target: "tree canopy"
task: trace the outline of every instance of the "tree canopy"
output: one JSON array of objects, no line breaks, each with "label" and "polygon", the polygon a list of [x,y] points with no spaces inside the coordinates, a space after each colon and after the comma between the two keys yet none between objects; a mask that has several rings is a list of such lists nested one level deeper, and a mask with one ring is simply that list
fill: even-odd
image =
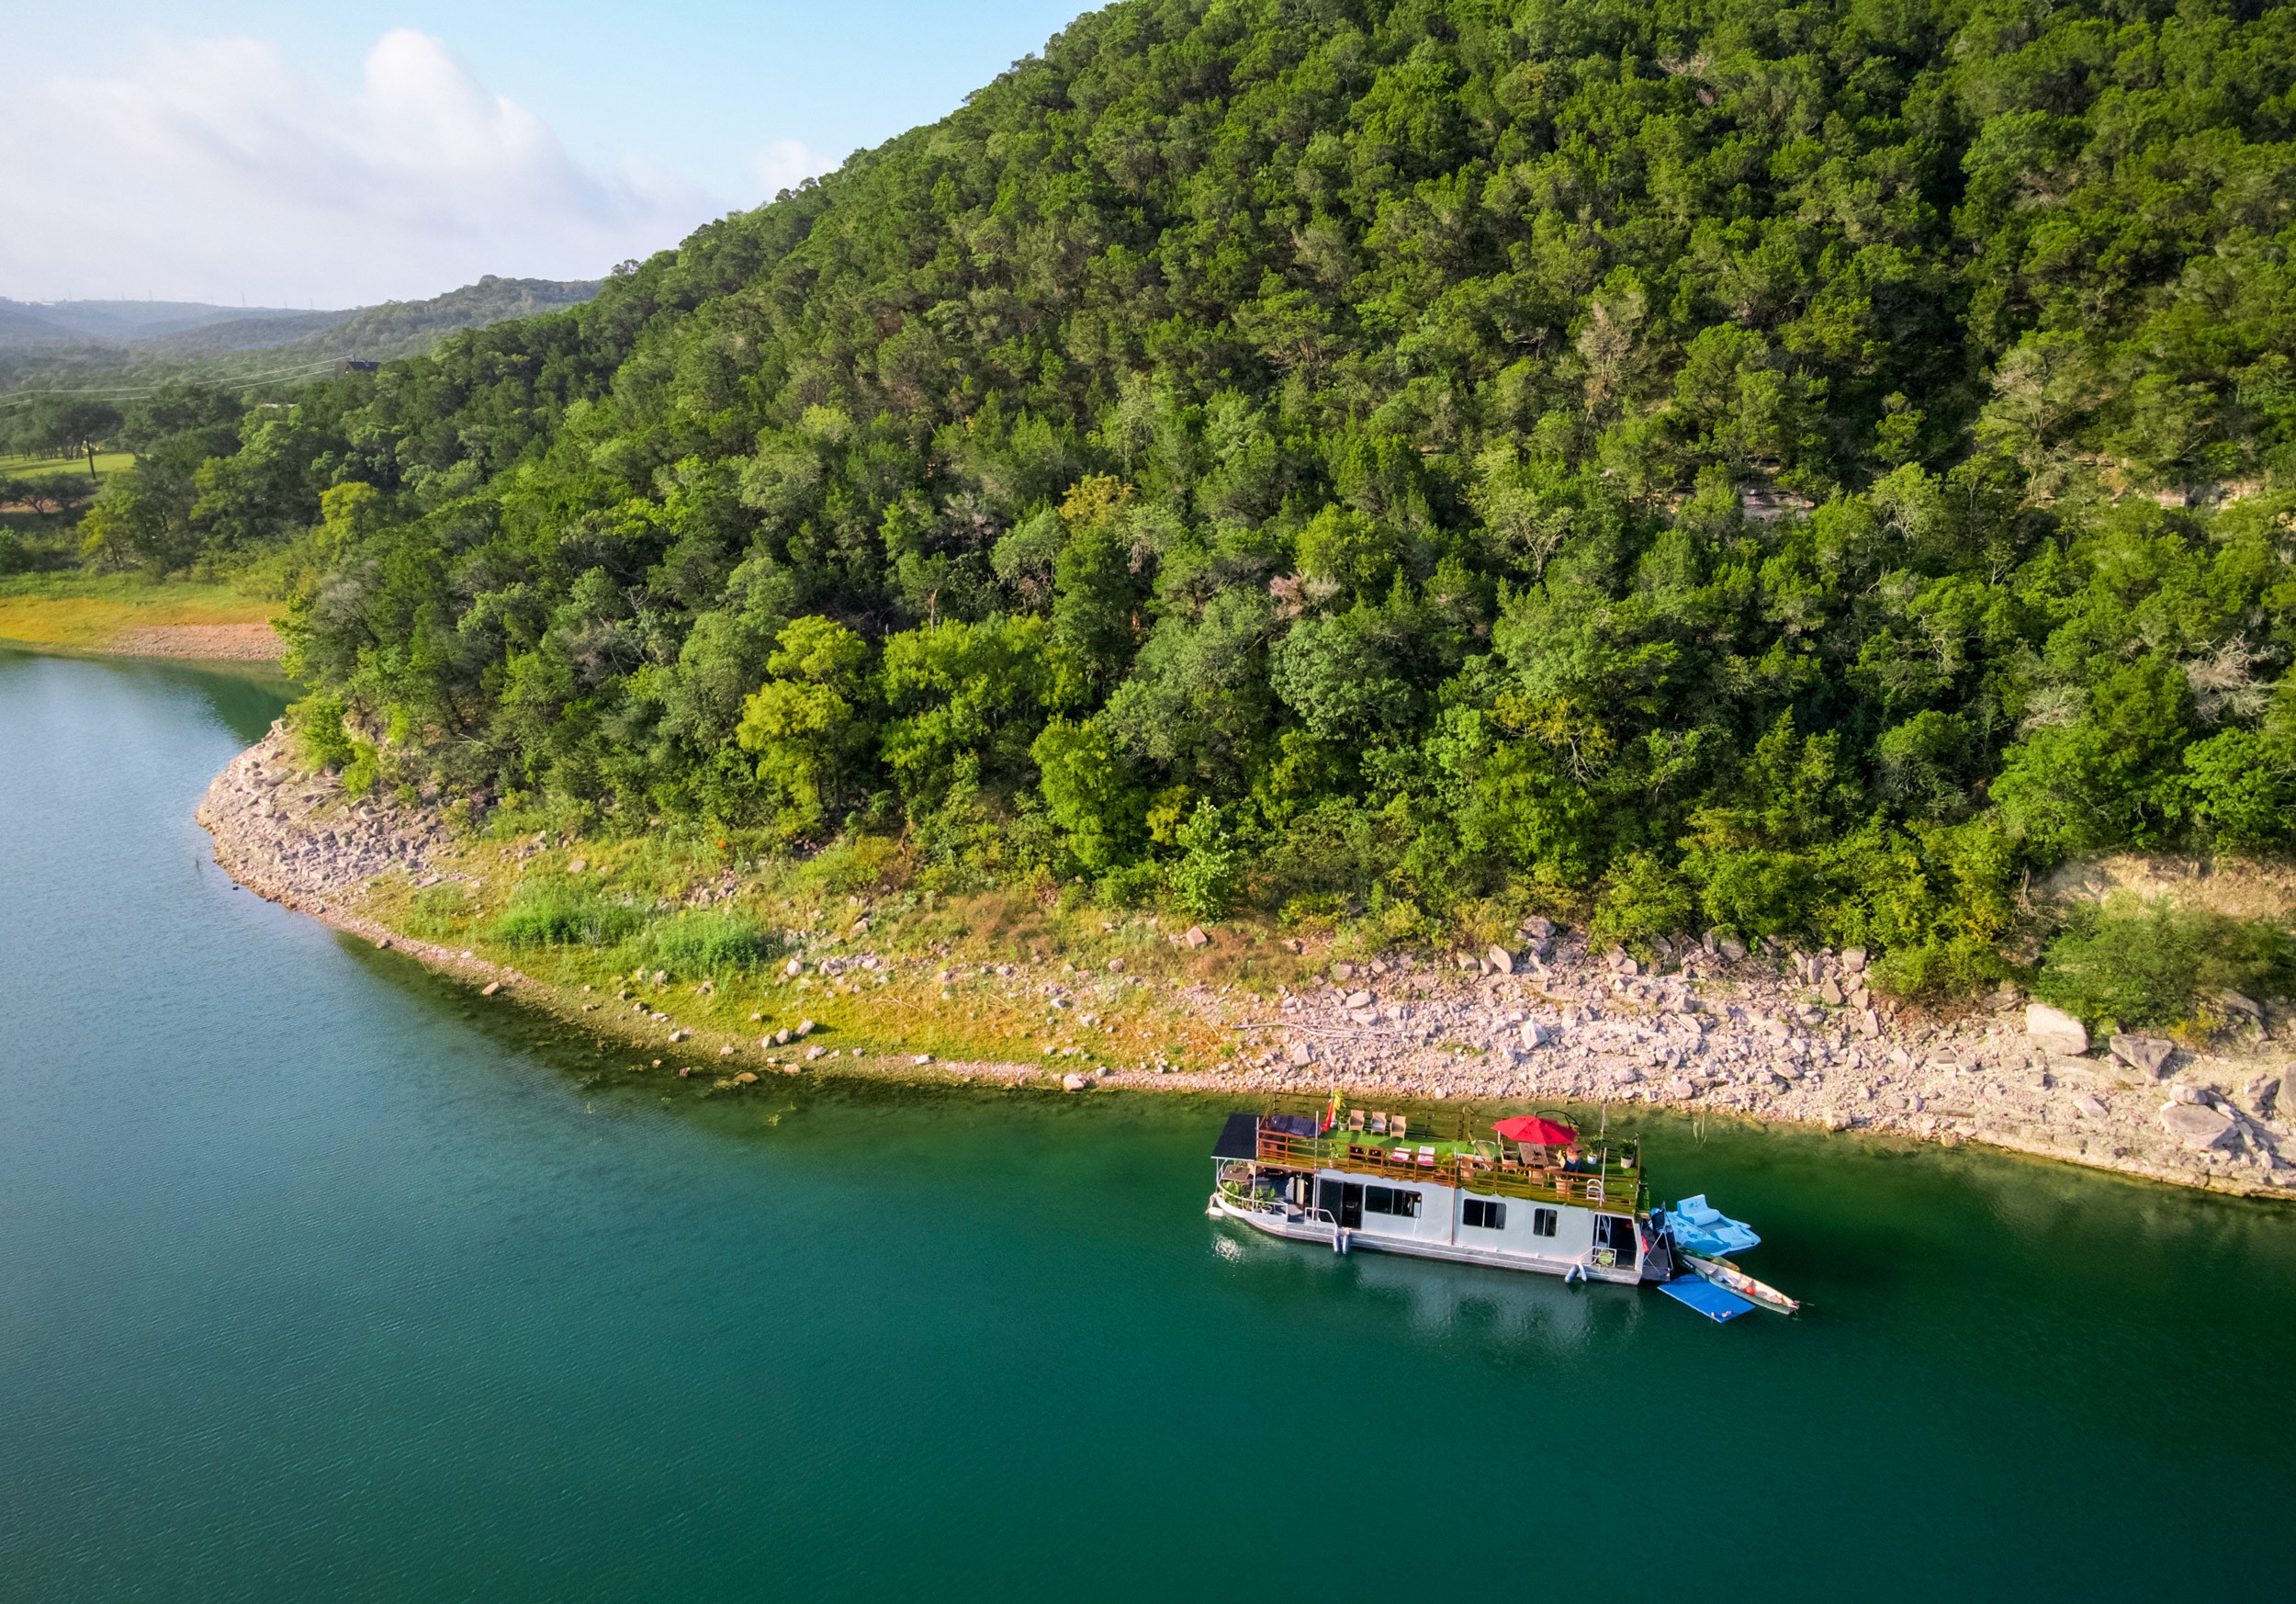
[{"label": "tree canopy", "polygon": [[310,388],[294,407],[184,416],[97,512],[126,559],[159,565],[305,541],[314,574],[292,609],[293,665],[385,743],[383,776],[555,797],[622,820],[683,812],[815,842],[843,828],[906,829],[948,883],[1036,868],[1108,894],[1414,920],[1484,897],[1585,909],[1615,940],[1712,925],[1887,948],[1908,987],[1985,978],[2025,869],[2116,846],[2285,846],[2296,806],[2296,692],[2289,683],[2296,501],[2296,11],[2220,0],[1127,0],[1081,19],[951,114],[620,273],[586,306],[454,337],[431,356]]}]

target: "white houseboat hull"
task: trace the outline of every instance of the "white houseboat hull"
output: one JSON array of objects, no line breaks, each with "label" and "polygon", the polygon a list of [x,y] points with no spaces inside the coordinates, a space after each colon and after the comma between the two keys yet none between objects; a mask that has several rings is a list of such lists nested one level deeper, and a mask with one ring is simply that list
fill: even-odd
[{"label": "white houseboat hull", "polygon": [[[1236,1220],[1272,1237],[1317,1244],[1340,1253],[1367,1249],[1514,1271],[1632,1285],[1645,1279],[1651,1245],[1629,1216],[1567,1204],[1544,1204],[1515,1198],[1485,1198],[1447,1185],[1383,1182],[1390,1192],[1409,1191],[1420,1199],[1413,1215],[1367,1214],[1359,1225],[1343,1226],[1327,1212],[1279,1198],[1238,1199],[1223,1188],[1211,1193],[1207,1214]],[[1630,1256],[1597,1244],[1598,1216],[1624,1223],[1608,1229],[1634,1231],[1638,1248]],[[1465,1225],[1465,1204],[1494,1205],[1502,1223],[1496,1227]],[[1357,1185],[1363,1178],[1330,1169],[1317,1173],[1318,1190]]]}]

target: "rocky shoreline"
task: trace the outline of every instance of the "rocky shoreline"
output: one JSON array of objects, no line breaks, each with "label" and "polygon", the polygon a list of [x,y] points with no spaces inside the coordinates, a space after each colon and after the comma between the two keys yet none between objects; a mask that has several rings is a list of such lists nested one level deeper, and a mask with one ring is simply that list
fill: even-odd
[{"label": "rocky shoreline", "polygon": [[[2195,1053],[2164,1041],[2122,1037],[2099,1051],[2077,1022],[2008,993],[1957,1017],[1896,1010],[1866,992],[1862,953],[1749,953],[1724,940],[1662,955],[1654,973],[1622,953],[1598,954],[1542,921],[1528,921],[1513,944],[1478,953],[1327,965],[1319,984],[1266,1000],[1238,988],[1042,964],[950,966],[939,960],[861,951],[818,964],[826,984],[850,973],[1041,1008],[1070,1045],[1040,1048],[1047,1063],[935,1061],[925,1054],[843,1052],[769,1035],[754,1041],[680,1023],[666,999],[621,1013],[467,951],[410,938],[362,912],[362,893],[384,874],[431,879],[452,838],[433,810],[345,797],[332,777],[300,768],[280,729],[219,774],[197,810],[222,867],[248,889],[479,986],[643,1045],[716,1057],[725,1085],[806,1069],[920,1078],[1323,1096],[1336,1087],[1356,1101],[1619,1101],[2005,1149],[2178,1184],[2240,1193],[2296,1198],[2296,1067],[2279,1044],[2295,1024],[2258,1008],[2241,1042],[2218,1053]],[[1102,1010],[1179,1013],[1247,1043],[1232,1068],[1179,1071],[1157,1060],[1120,1064],[1089,1045]],[[1193,929],[1173,942],[1206,945],[1222,938]]]}]

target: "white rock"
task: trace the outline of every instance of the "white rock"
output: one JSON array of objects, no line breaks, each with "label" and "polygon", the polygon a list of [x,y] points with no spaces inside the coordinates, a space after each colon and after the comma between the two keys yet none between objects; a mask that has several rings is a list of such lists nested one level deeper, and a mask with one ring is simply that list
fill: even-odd
[{"label": "white rock", "polygon": [[1502,974],[1513,974],[1514,966],[1514,956],[1503,947],[1495,943],[1488,949],[1487,958],[1492,967]]},{"label": "white rock", "polygon": [[1305,1066],[1315,1062],[1316,1053],[1314,1045],[1306,1040],[1295,1040],[1289,1045],[1289,1055],[1290,1061],[1296,1065]]},{"label": "white rock", "polygon": [[2172,1102],[2163,1108],[2159,1116],[2163,1126],[2194,1150],[2206,1151],[2218,1147],[2234,1129],[2234,1122],[2222,1111],[2200,1104]]},{"label": "white rock", "polygon": [[2173,1043],[2160,1038],[2125,1034],[2117,1034],[2110,1038],[2109,1047],[2112,1056],[2136,1069],[2149,1079],[2156,1080],[2162,1079],[2174,1050]]},{"label": "white rock", "polygon": [[1371,1004],[1374,1000],[1372,991],[1359,989],[1349,993],[1344,1002],[1344,1006],[1351,1010],[1366,1008]]},{"label": "white rock", "polygon": [[1208,945],[1210,939],[1199,924],[1190,927],[1185,933],[1182,939],[1186,945],[1193,949],[1199,949]]},{"label": "white rock", "polygon": [[2033,1045],[2046,1052],[2067,1056],[2081,1056],[2087,1053],[2089,1044],[2087,1030],[2080,1021],[2065,1011],[2043,1003],[2028,1003],[2025,1017],[2027,1035]]},{"label": "white rock", "polygon": [[2093,1096],[2083,1096],[2076,1100],[2075,1106],[2082,1114],[2092,1119],[2100,1119],[2106,1117],[2107,1110],[2104,1104]]},{"label": "white rock", "polygon": [[1533,1050],[1538,1049],[1556,1040],[1557,1036],[1536,1021],[1529,1021],[1523,1023],[1520,1030],[1520,1039],[1524,1047]]},{"label": "white rock", "polygon": [[1841,955],[1841,963],[1844,969],[1853,974],[1861,972],[1867,966],[1868,954],[1865,949],[1853,947],[1845,950]]},{"label": "white rock", "polygon": [[1094,1083],[1093,1078],[1088,1074],[1072,1071],[1064,1075],[1062,1082],[1064,1090],[1072,1092],[1089,1089]]}]

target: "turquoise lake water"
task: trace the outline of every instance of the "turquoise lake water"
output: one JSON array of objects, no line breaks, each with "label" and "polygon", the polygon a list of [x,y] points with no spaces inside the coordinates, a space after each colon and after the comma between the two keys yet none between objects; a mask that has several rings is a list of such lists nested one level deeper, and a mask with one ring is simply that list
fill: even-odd
[{"label": "turquoise lake water", "polygon": [[584,1086],[591,1053],[228,886],[190,814],[209,776],[276,714],[280,687],[226,674],[0,654],[0,1599],[1173,1599],[1274,1591],[1342,1600],[1440,1590],[1684,1599],[2289,1598],[2296,1429],[2296,1213],[1990,1156],[1640,1121],[1662,1192],[1705,1192],[1767,1235],[1748,1267],[1811,1302],[1806,1316],[1711,1326],[1657,1294],[1279,1245],[1202,1217],[1221,1101],[793,1085],[775,1098],[697,1103]]}]

